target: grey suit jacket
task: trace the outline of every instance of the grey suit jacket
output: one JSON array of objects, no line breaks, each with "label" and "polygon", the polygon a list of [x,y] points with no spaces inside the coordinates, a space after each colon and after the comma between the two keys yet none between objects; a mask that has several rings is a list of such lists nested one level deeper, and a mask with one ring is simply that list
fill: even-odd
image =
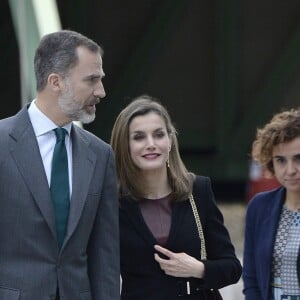
[{"label": "grey suit jacket", "polygon": [[38,146],[26,107],[24,107],[17,115],[0,121],[0,300],[45,300],[53,299],[58,285],[60,292],[61,299],[68,300],[114,300],[119,299],[119,245],[117,192],[114,159],[111,147],[90,133],[74,125],[71,131],[73,158],[73,183],[67,234],[61,250],[57,247],[54,213],[51,200],[49,188]]}]

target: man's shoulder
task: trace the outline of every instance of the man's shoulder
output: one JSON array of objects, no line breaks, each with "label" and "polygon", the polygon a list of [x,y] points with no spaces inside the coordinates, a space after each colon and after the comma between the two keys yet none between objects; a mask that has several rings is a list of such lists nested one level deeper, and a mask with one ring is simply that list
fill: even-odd
[{"label": "man's shoulder", "polygon": [[[10,128],[16,125],[18,124],[16,123],[19,119],[19,121],[25,120],[23,121],[29,120],[28,114],[25,108],[23,108],[14,115],[6,117],[7,118],[0,119],[0,130],[5,130]],[[27,113],[27,117],[26,115]]]},{"label": "man's shoulder", "polygon": [[94,146],[98,148],[100,147],[103,148],[110,148],[109,144],[107,143],[99,137],[97,136],[93,133],[83,128],[82,128],[75,124],[73,124],[73,126],[74,134],[78,136],[82,139],[87,143],[92,146]]}]

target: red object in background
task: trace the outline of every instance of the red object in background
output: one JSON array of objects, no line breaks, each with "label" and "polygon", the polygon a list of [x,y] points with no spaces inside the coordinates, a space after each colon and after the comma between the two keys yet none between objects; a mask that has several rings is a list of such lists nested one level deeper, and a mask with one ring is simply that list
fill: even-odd
[{"label": "red object in background", "polygon": [[254,161],[253,160],[250,164],[249,173],[249,182],[247,183],[246,192],[246,202],[247,202],[256,194],[260,192],[271,190],[280,186],[280,184],[275,177],[265,177],[265,175],[260,164]]}]

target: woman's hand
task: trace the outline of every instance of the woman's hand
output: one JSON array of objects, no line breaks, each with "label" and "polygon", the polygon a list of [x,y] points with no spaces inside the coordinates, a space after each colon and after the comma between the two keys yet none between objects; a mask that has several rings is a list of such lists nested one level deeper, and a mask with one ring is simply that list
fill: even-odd
[{"label": "woman's hand", "polygon": [[156,253],[154,255],[155,260],[159,263],[161,269],[168,275],[176,277],[190,277],[203,278],[204,274],[204,264],[200,261],[191,256],[190,256],[185,253],[175,253],[167,249],[157,245],[154,246],[156,251],[157,251],[169,258],[167,259],[163,259]]}]

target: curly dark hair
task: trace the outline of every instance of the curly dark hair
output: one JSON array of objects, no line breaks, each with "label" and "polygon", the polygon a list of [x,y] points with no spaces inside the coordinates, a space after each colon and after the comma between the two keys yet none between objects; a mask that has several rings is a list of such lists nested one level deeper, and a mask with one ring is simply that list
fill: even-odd
[{"label": "curly dark hair", "polygon": [[253,143],[252,148],[252,158],[260,163],[262,167],[274,175],[274,170],[272,157],[273,153],[274,146],[282,143],[286,143],[291,141],[300,136],[300,108],[295,109],[291,109],[274,115],[270,121],[262,128],[257,129],[256,137]]}]

